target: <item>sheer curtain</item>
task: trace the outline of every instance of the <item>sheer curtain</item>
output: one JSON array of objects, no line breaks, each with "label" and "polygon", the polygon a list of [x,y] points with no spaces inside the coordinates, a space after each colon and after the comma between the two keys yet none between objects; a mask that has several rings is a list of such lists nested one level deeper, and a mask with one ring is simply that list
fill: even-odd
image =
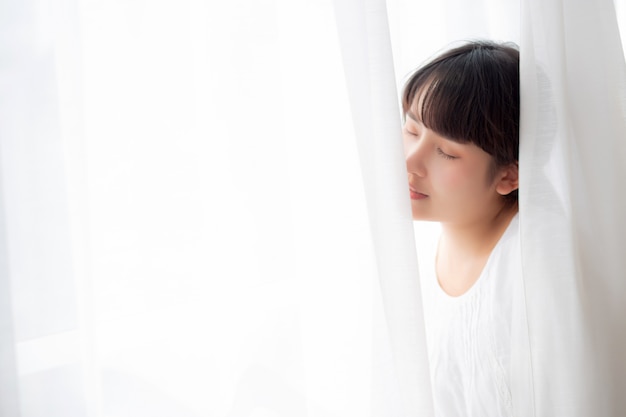
[{"label": "sheer curtain", "polygon": [[525,266],[518,302],[516,406],[519,415],[624,415],[624,367],[624,283],[624,198],[619,187],[624,178],[624,66],[612,2],[589,6],[581,2],[531,1],[519,3],[490,0],[478,2],[294,0],[172,1],[34,0],[0,5],[0,284],[0,416],[132,416],[432,416],[412,228],[399,132],[398,90],[409,71],[454,40],[479,37],[518,41],[522,48],[523,119],[521,167],[524,183],[521,194]]},{"label": "sheer curtain", "polygon": [[623,217],[626,201],[622,191],[626,175],[626,70],[614,6],[610,0],[593,4],[584,1],[560,2],[527,1],[522,6],[522,101],[523,105],[520,158],[521,210],[527,211],[522,227],[524,281],[533,374],[532,379],[536,415],[624,415],[626,411],[626,362],[622,359],[626,348],[626,257],[626,222]]},{"label": "sheer curtain", "polygon": [[372,311],[376,273],[355,139],[330,1],[66,1],[2,3],[2,47],[0,110],[1,197],[0,246],[0,416],[286,416],[367,414],[371,367]]}]

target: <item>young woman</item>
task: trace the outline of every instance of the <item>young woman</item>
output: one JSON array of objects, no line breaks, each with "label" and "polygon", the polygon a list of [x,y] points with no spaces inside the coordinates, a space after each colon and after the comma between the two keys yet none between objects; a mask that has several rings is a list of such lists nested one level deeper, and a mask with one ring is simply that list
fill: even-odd
[{"label": "young woman", "polygon": [[420,268],[433,392],[437,417],[458,416],[502,417],[511,415],[510,374],[512,279],[521,270],[518,224],[519,72],[519,53],[513,46],[483,41],[469,43],[446,52],[415,72],[406,85],[403,94],[404,127],[403,135],[413,219],[440,222],[441,233],[430,254],[420,254]]}]

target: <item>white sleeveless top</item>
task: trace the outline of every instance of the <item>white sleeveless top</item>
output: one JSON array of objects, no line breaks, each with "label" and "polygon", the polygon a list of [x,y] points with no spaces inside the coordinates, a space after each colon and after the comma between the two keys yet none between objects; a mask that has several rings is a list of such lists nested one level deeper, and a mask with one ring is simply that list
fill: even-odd
[{"label": "white sleeveless top", "polygon": [[519,241],[519,221],[516,215],[493,250],[477,282],[465,293],[458,297],[451,297],[442,290],[438,283],[435,271],[436,240],[423,238],[420,228],[416,224],[416,237],[420,266],[420,273],[431,375],[436,417],[504,417],[512,415],[510,384],[511,352],[511,327],[514,274],[521,274],[521,257]]}]

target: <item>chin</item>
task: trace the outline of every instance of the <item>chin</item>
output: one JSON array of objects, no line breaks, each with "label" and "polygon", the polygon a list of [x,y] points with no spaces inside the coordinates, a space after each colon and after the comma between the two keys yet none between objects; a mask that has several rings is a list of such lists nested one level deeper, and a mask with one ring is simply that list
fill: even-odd
[{"label": "chin", "polygon": [[439,220],[432,218],[432,216],[425,215],[424,213],[420,213],[413,210],[412,213],[412,217],[413,221],[432,221],[434,222]]}]

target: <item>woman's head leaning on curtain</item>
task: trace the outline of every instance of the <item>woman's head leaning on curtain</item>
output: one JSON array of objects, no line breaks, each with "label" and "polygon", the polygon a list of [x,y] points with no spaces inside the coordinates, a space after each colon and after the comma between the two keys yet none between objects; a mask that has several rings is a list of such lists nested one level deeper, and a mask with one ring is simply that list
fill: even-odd
[{"label": "woman's head leaning on curtain", "polygon": [[414,219],[446,221],[447,208],[454,206],[465,211],[481,210],[480,203],[488,202],[505,207],[517,204],[519,137],[519,52],[513,44],[499,44],[487,40],[468,43],[445,52],[420,68],[411,76],[403,91],[402,102],[405,121],[403,133]]}]

